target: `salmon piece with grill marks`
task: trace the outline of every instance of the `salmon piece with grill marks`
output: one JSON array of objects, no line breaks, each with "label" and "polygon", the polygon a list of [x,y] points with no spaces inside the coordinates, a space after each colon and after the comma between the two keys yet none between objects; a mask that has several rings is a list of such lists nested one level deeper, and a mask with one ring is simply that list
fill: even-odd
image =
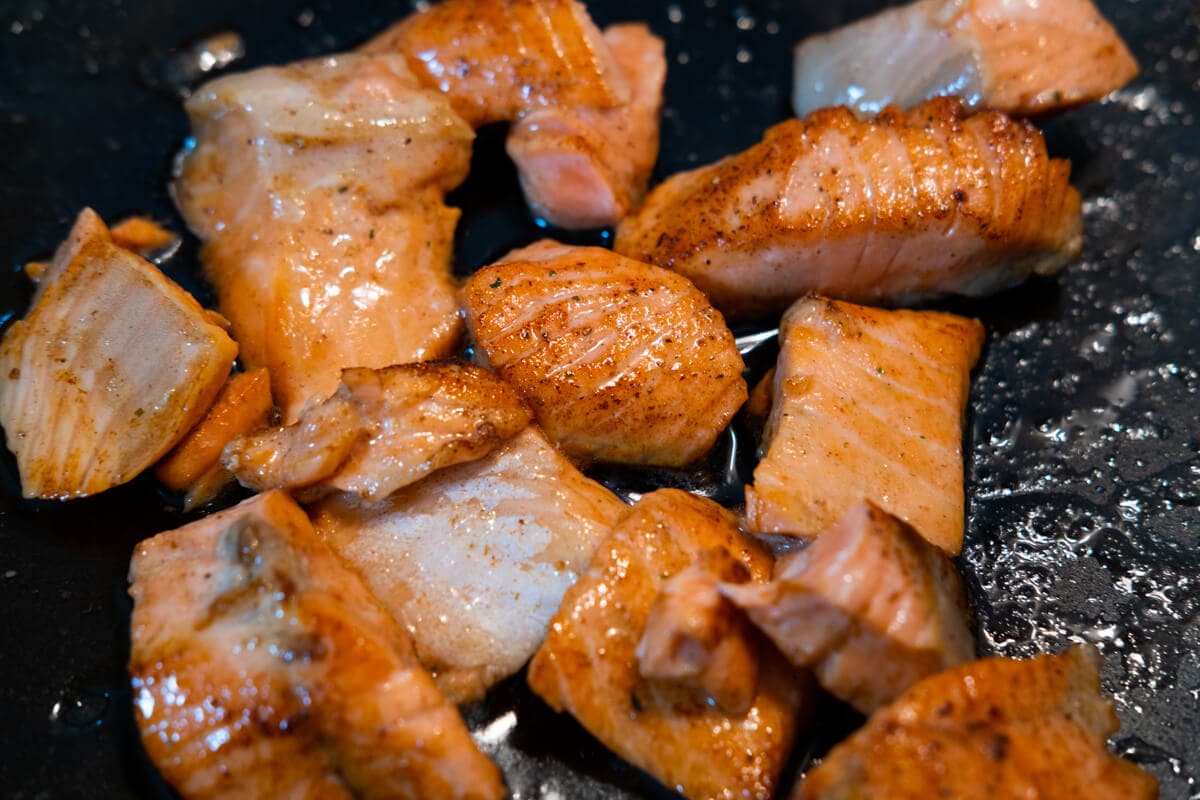
[{"label": "salmon piece with grill marks", "polygon": [[746,488],[746,518],[756,531],[812,537],[836,523],[850,508],[866,498],[911,525],[923,537],[952,556],[961,550],[964,519],[962,428],[971,372],[985,336],[980,322],[941,312],[875,309],[811,296],[796,303],[785,315],[780,326],[780,354],[775,373],[774,404],[764,434],[765,456],[754,471],[753,485]]},{"label": "salmon piece with grill marks", "polygon": [[487,362],[526,396],[542,429],[570,456],[583,459],[682,467],[705,454],[747,397],[743,363],[734,338],[720,315],[699,291],[680,275],[619,256],[603,248],[566,246],[547,240],[509,254],[500,262],[475,272],[462,290],[470,330]]},{"label": "salmon piece with grill marks", "polygon": [[826,109],[770,128],[760,144],[714,164],[671,177],[652,191],[639,211],[620,223],[614,249],[627,256],[677,271],[694,281],[728,317],[743,318],[777,312],[808,292],[873,304],[903,304],[945,294],[984,296],[1033,276],[1055,273],[1080,253],[1082,228],[1079,193],[1068,184],[1070,163],[1048,157],[1043,136],[1030,124],[990,111],[969,116],[959,99],[938,98],[904,112],[888,107],[876,119],[861,121],[846,107]]},{"label": "salmon piece with grill marks", "polygon": [[506,794],[497,768],[477,749],[455,707],[438,692],[430,676],[416,662],[408,636],[378,605],[362,583],[318,538],[303,511],[283,493],[269,492],[183,527],[148,539],[138,546],[130,567],[132,610],[130,664],[136,720],[148,755],[168,782],[185,798],[461,798],[465,800],[497,800]]},{"label": "salmon piece with grill marks", "polygon": [[1125,85],[1137,75],[1138,66],[1117,32],[1090,0],[924,0],[888,10],[830,32],[804,40],[795,49],[794,109],[799,117],[826,106],[848,105],[870,115],[890,104],[906,108],[938,95],[960,95],[969,105],[987,107],[1018,115],[1040,114],[1093,101]]},{"label": "salmon piece with grill marks", "polygon": [[837,746],[796,786],[792,800],[925,800],[944,796],[961,800],[1024,800],[1028,798],[1094,798],[1098,800],[1151,800],[1159,795],[1156,780],[1142,769],[1111,754],[1105,740],[1120,727],[1111,703],[1100,694],[1100,656],[1092,646],[1076,647],[1060,655],[1043,655],[1026,661],[990,657],[923,679],[890,705],[874,713],[863,728]]}]

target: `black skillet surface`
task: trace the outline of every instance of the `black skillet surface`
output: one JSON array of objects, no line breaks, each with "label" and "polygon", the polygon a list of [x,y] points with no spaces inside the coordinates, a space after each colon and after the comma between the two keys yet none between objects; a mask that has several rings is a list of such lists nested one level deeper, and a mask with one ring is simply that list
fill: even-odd
[{"label": "black skillet surface", "polygon": [[[1124,723],[1114,747],[1158,776],[1165,798],[1200,797],[1200,457],[1200,359],[1200,207],[1194,187],[1200,175],[1200,7],[1184,2],[1109,0],[1099,3],[1128,40],[1144,70],[1141,78],[1111,99],[1048,122],[1051,149],[1074,162],[1073,181],[1084,194],[1087,237],[1082,259],[1053,281],[1039,281],[984,302],[949,306],[982,317],[992,335],[974,383],[967,435],[969,522],[962,564],[978,610],[981,651],[1020,655],[1092,641],[1106,654],[1104,682]],[[183,229],[165,191],[171,157],[188,132],[176,90],[199,62],[187,45],[216,32],[236,31],[246,52],[231,68],[253,67],[349,48],[411,8],[359,0],[209,0],[203,3],[39,0],[7,0],[0,9],[0,264],[0,323],[24,312],[30,290],[17,265],[50,252],[85,203],[112,221],[129,212],[148,213]],[[0,785],[7,797],[169,797],[139,748],[123,668],[128,645],[125,569],[136,540],[185,522],[145,479],[93,499],[60,505],[21,501],[12,458],[0,458]],[[658,177],[711,160],[755,143],[766,127],[788,115],[790,45],[801,36],[871,12],[879,2],[593,0],[590,8],[599,23],[643,18],[668,42],[669,71]],[[668,794],[530,696],[517,678],[465,713],[484,748],[498,760],[518,798],[657,797]],[[451,199],[465,210],[456,267],[462,273],[544,233],[526,215],[498,131],[482,133],[471,178]],[[689,473],[605,470],[598,475],[621,491],[682,484],[736,503],[753,461],[750,432],[740,427],[705,466]],[[206,302],[191,240],[164,268]],[[846,716],[831,707],[817,727],[845,727]],[[772,356],[766,349],[747,358],[759,374]]]}]

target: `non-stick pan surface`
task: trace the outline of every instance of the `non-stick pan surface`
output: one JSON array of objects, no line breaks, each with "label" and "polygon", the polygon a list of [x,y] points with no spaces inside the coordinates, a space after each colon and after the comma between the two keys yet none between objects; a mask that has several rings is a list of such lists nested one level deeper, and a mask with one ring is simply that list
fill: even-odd
[{"label": "non-stick pan surface", "polygon": [[[941,305],[982,318],[991,334],[973,383],[966,439],[969,523],[961,565],[974,598],[983,652],[1025,655],[1083,641],[1096,643],[1105,655],[1104,683],[1124,724],[1114,747],[1158,776],[1166,799],[1200,796],[1200,420],[1200,201],[1200,7],[1185,0],[1100,0],[1142,64],[1142,77],[1107,101],[1044,121],[1052,151],[1073,161],[1073,181],[1085,198],[1086,237],[1083,257],[1061,274],[981,302]],[[114,0],[9,0],[0,7],[0,287],[0,322],[24,313],[31,291],[18,265],[52,251],[79,209],[89,204],[108,220],[143,212],[183,229],[166,192],[172,157],[188,133],[178,94],[203,76],[195,42],[219,33],[217,55],[245,53],[225,69],[240,69],[351,48],[412,7],[359,0],[207,0],[197,3]],[[63,504],[22,501],[12,458],[5,452],[0,464],[0,790],[8,797],[169,797],[138,744],[124,668],[128,645],[127,563],[137,540],[187,521],[146,478],[93,499]],[[592,0],[596,21],[646,20],[666,41],[670,61],[658,178],[745,148],[789,113],[790,47],[797,39],[880,8],[870,0],[677,0]],[[516,797],[611,798],[670,796],[637,771],[620,763],[568,719],[554,714],[526,691],[519,675],[464,712],[483,746],[500,764]],[[450,200],[464,209],[455,269],[463,273],[545,233],[528,216],[503,153],[501,131],[481,133],[471,178]],[[685,473],[607,469],[595,473],[619,491],[634,492],[666,484],[687,486],[736,504],[753,463],[752,433],[739,425],[704,467]],[[206,302],[193,239],[164,268]],[[854,722],[831,705],[796,761]],[[764,372],[772,357],[769,344],[748,358],[753,378]],[[573,241],[607,242],[597,233]]]}]

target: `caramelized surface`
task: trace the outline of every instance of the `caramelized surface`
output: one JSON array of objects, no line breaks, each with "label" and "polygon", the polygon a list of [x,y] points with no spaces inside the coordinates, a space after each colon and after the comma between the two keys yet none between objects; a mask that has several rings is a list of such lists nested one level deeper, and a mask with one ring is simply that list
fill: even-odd
[{"label": "caramelized surface", "polygon": [[1095,100],[1127,84],[1137,73],[1137,64],[1115,30],[1089,0],[925,0],[885,11],[832,32],[804,40],[796,47],[794,109],[800,117],[822,107],[847,104],[869,115],[890,104],[907,107],[937,95],[959,95],[969,104],[1021,115],[1043,113]]},{"label": "caramelized surface", "polygon": [[905,800],[951,797],[960,800],[1024,800],[1028,798],[1095,798],[1099,800],[1138,800],[1158,797],[1156,781],[1141,769],[1108,753],[1105,739],[1119,728],[1111,703],[1100,695],[1099,656],[1091,647],[1076,647],[1059,656],[1040,656],[1025,662],[991,657],[925,679],[887,707],[876,712],[862,729],[833,749],[816,769],[811,770],[793,794],[794,800],[846,800],[878,798]]},{"label": "caramelized surface", "polygon": [[569,712],[607,747],[688,798],[771,798],[795,733],[798,715],[810,697],[807,681],[790,671],[773,650],[761,653],[760,681],[752,704],[744,714],[731,714],[676,689],[647,681],[639,675],[636,653],[652,606],[667,579],[688,567],[705,549],[724,548],[759,581],[767,579],[771,558],[733,525],[732,516],[711,501],[667,488],[645,495],[602,543],[585,575],[567,592],[544,643],[528,667],[529,686],[554,709]]},{"label": "caramelized surface", "polygon": [[979,296],[1016,284],[1033,274],[1050,274],[1078,255],[1081,244],[1080,198],[1068,182],[1069,162],[1048,158],[1043,137],[1033,126],[990,111],[967,117],[960,101],[942,97],[904,113],[888,108],[874,121],[861,121],[845,108],[826,109],[770,128],[760,144],[712,165],[673,176],[650,192],[642,209],[620,223],[614,249],[630,257],[678,271],[693,280],[727,316],[746,317],[780,310],[805,293],[814,292],[857,302],[902,303],[949,293]]},{"label": "caramelized surface", "polygon": [[682,466],[704,455],[747,397],[741,357],[723,318],[688,281],[671,272],[623,258],[601,248],[564,246],[547,240],[509,254],[501,262],[477,271],[462,291],[471,332],[491,366],[525,395],[544,430],[571,457],[619,462]]},{"label": "caramelized surface", "polygon": [[327,498],[312,510],[318,533],[363,579],[383,605],[409,631],[422,664],[434,672],[440,689],[458,703],[480,698],[489,686],[520,669],[541,642],[566,589],[587,566],[597,544],[625,510],[625,505],[606,489],[582,475],[531,426],[484,458],[444,470],[371,506],[345,496]]},{"label": "caramelized surface", "polygon": [[331,491],[351,492],[375,502],[443,467],[480,458],[523,429],[532,419],[529,411],[515,390],[479,366],[453,361],[396,365],[378,370],[355,368],[345,370],[337,392],[328,400],[306,409],[297,423],[234,439],[225,450],[223,462],[243,484],[258,490],[277,488],[299,490],[304,499],[314,499]]},{"label": "caramelized surface", "polygon": [[922,678],[973,659],[975,648],[966,620],[966,598],[956,569],[946,556],[909,527],[869,502],[853,506],[835,525],[823,531],[812,544],[776,563],[774,579],[768,584],[723,586],[725,592],[796,666],[811,668],[824,688],[866,714],[891,701]]},{"label": "caramelized surface", "polygon": [[773,408],[765,437],[766,455],[754,470],[754,484],[746,489],[746,517],[753,530],[812,537],[836,522],[851,507],[866,498],[912,525],[922,536],[948,553],[957,555],[962,543],[964,512],[962,450],[962,426],[971,368],[979,354],[984,332],[978,321],[938,312],[888,311],[819,298],[805,298],[794,305],[782,319],[780,356],[776,370]]},{"label": "caramelized surface", "polygon": [[272,492],[139,544],[129,571],[134,602],[130,664],[136,716],[146,751],[166,779],[183,797],[460,798],[501,798],[505,793],[496,767],[477,750],[455,708],[439,694],[428,674],[416,665],[407,636],[377,605],[360,581],[320,542],[300,508],[280,492]]},{"label": "caramelized surface", "polygon": [[404,54],[411,69],[424,85],[446,94],[457,113],[474,128],[491,122],[515,120],[525,112],[543,106],[610,108],[629,102],[630,89],[621,68],[582,4],[569,0],[443,0],[409,16],[372,40],[362,49],[366,52]]},{"label": "caramelized surface", "polygon": [[128,481],[156,462],[203,417],[224,383],[239,349],[222,328],[193,298],[151,264],[115,244],[101,219],[90,209],[83,210],[40,281],[29,313],[7,330],[0,344],[0,417],[8,447],[17,457],[23,495],[30,498],[65,499],[92,495]]},{"label": "caramelized surface", "polygon": [[338,55],[226,77],[202,86],[186,103],[198,141],[174,187],[176,199],[191,229],[208,242],[202,254],[222,312],[231,320],[247,367],[267,366],[285,422],[295,421],[306,402],[325,399],[335,391],[343,367],[377,367],[449,355],[461,330],[448,266],[458,212],[443,205],[443,194],[466,177],[473,134],[439,94],[422,89],[399,55]]}]

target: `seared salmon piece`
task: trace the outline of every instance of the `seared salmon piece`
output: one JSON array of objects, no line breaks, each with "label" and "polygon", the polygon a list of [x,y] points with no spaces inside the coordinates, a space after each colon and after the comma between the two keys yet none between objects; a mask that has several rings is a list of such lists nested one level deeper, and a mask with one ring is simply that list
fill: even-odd
[{"label": "seared salmon piece", "polygon": [[92,495],[131,480],[161,458],[205,415],[227,378],[238,350],[215,316],[150,263],[115,244],[105,224],[91,209],[84,209],[40,279],[29,313],[9,328],[0,342],[0,419],[9,449],[16,455],[24,497],[61,500]]},{"label": "seared salmon piece", "polygon": [[232,376],[225,384],[204,418],[188,433],[156,467],[155,475],[168,489],[185,492],[185,511],[189,511],[213,500],[228,486],[235,482],[234,476],[220,463],[223,448],[235,437],[256,432],[267,427],[275,414],[267,371],[261,368]]},{"label": "seared salmon piece", "polygon": [[481,367],[454,360],[396,365],[382,369],[351,368],[343,371],[339,388],[332,397],[305,410],[297,423],[235,438],[226,447],[222,457],[224,465],[245,485],[259,491],[271,488],[298,490],[302,499],[311,500],[333,491],[351,492],[375,502],[439,469],[482,457],[526,427],[532,417],[517,391]]},{"label": "seared salmon piece", "polygon": [[383,605],[409,631],[421,662],[432,671],[441,690],[456,703],[477,699],[494,683],[518,671],[538,647],[565,591],[587,566],[597,545],[625,510],[624,504],[605,488],[587,478],[552,447],[532,425],[482,459],[443,470],[370,506],[351,495],[329,496],[311,510],[320,536],[360,575]]},{"label": "seared salmon piece", "polygon": [[1076,647],[1060,655],[1044,655],[1028,660],[991,658],[967,664],[923,680],[890,705],[877,711],[859,731],[833,749],[820,765],[810,771],[792,795],[794,800],[854,800],[858,799],[921,800],[943,797],[961,800],[1025,800],[1029,798],[1093,798],[1097,800],[1150,800],[1159,796],[1156,781],[1142,769],[1109,753],[1105,739],[1120,727],[1110,702],[1100,694],[1100,657],[1093,647]]},{"label": "seared salmon piece", "polygon": [[294,422],[307,402],[326,399],[335,391],[344,367],[378,367],[451,355],[462,331],[449,266],[458,211],[444,206],[443,195],[466,177],[473,134],[440,94],[421,88],[399,55],[347,55],[322,58],[220,78],[202,87],[186,102],[197,140],[173,189],[178,204],[191,229],[207,243],[202,255],[222,312],[231,320],[247,368],[268,367],[274,393],[285,422]]},{"label": "seared salmon piece", "polygon": [[901,304],[950,293],[981,297],[1039,274],[1051,274],[1080,254],[1082,228],[1079,195],[1068,183],[1070,162],[1049,158],[1042,135],[1030,124],[991,111],[968,116],[960,100],[940,97],[904,113],[890,107],[871,120],[860,120],[847,108],[826,109],[770,128],[760,144],[712,165],[673,176],[651,192],[640,210],[620,223],[614,248],[623,255],[677,271],[693,280],[728,317],[749,317],[781,310],[805,293],[814,292],[856,302]]},{"label": "seared salmon piece", "polygon": [[809,546],[776,562],[773,581],[754,585],[724,584],[721,590],[773,641],[795,666],[812,669],[822,687],[867,715],[891,701],[921,679],[973,659],[976,648],[966,621],[966,598],[957,572],[948,558],[901,521],[869,502],[853,506],[836,524],[822,532]]},{"label": "seared salmon piece", "polygon": [[613,462],[681,466],[703,457],[747,397],[742,358],[722,317],[692,284],[677,274],[628,259],[601,248],[565,246],[545,239],[473,274],[462,291],[468,324],[480,351],[492,367],[526,396],[540,425],[569,457]]},{"label": "seared salmon piece", "polygon": [[612,108],[629,102],[631,91],[622,68],[582,4],[573,0],[442,0],[402,20],[363,46],[363,53],[402,53],[413,73],[427,86],[446,94],[456,112],[474,128],[493,122],[514,120],[530,109],[546,106]]},{"label": "seared salmon piece", "polygon": [[429,675],[416,664],[407,635],[381,609],[357,577],[319,540],[302,510],[283,493],[271,492],[139,544],[129,569],[133,607],[130,665],[136,718],[145,750],[164,777],[184,798],[456,798],[485,800],[506,795],[497,768],[478,751],[454,706],[439,693]]},{"label": "seared salmon piece", "polygon": [[710,500],[666,488],[643,496],[603,541],[587,571],[568,592],[527,672],[530,688],[556,710],[569,712],[609,749],[691,800],[715,798],[772,798],[802,713],[807,711],[812,697],[810,683],[769,647],[760,650],[757,689],[748,711],[732,714],[711,703],[698,701],[693,691],[641,677],[636,652],[657,597],[669,579],[697,561],[706,549],[726,549],[758,582],[768,579],[772,559],[754,540],[738,531],[730,514]]},{"label": "seared salmon piece", "polygon": [[962,429],[971,369],[979,355],[985,331],[978,321],[940,312],[874,309],[811,296],[796,303],[782,318],[772,411],[764,437],[765,456],[755,469],[753,485],[746,488],[746,519],[755,531],[812,537],[834,524],[852,507],[865,498],[908,523],[927,540],[952,556],[961,550],[964,517]]},{"label": "seared salmon piece", "polygon": [[506,142],[507,151],[517,167],[525,197],[533,212],[556,226],[574,230],[614,225],[642,201],[659,149],[659,117],[666,71],[665,44],[642,24],[627,24],[608,27],[603,36],[631,86],[631,101],[615,108],[551,105],[530,110],[513,125]]},{"label": "seared salmon piece", "polygon": [[639,673],[643,678],[693,690],[699,703],[710,700],[729,714],[739,715],[749,711],[757,693],[758,642],[747,618],[721,594],[722,584],[758,588],[765,584],[747,584],[751,577],[747,568],[724,549],[709,549],[701,552],[696,562],[674,575],[663,584],[648,614],[645,629],[636,651]]},{"label": "seared salmon piece", "polygon": [[847,105],[870,115],[889,105],[908,107],[938,95],[959,95],[972,107],[982,106],[1017,115],[1039,114],[1093,101],[1125,85],[1137,75],[1138,66],[1117,32],[1089,0],[923,0],[882,12],[826,34],[806,39],[796,47],[793,105],[799,117],[826,106]]}]

